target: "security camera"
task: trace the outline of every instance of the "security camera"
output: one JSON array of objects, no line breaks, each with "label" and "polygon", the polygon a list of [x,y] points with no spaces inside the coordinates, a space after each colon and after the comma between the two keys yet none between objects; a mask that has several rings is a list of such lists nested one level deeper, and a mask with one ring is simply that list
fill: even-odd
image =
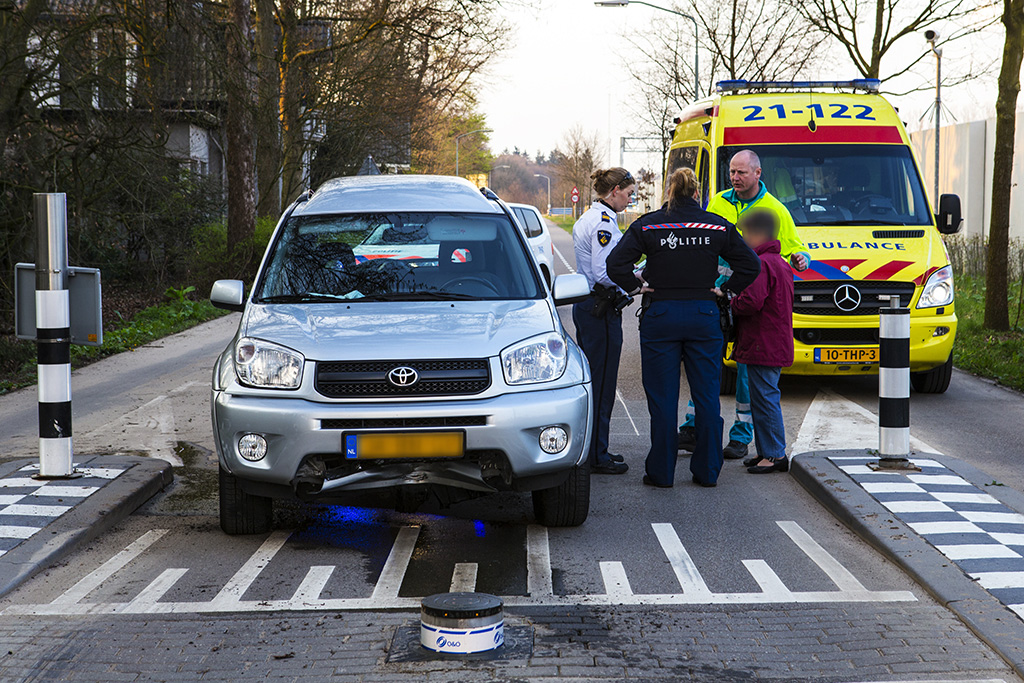
[{"label": "security camera", "polygon": [[929,29],[924,31],[924,36],[928,42],[933,43],[938,40],[939,36],[938,32],[934,30]]}]

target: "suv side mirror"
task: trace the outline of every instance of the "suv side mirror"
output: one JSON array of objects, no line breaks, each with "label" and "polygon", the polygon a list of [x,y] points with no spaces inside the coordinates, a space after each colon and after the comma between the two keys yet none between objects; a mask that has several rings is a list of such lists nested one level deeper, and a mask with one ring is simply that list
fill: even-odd
[{"label": "suv side mirror", "polygon": [[572,304],[581,302],[587,298],[590,294],[590,288],[585,276],[577,273],[559,275],[555,277],[552,292],[555,305],[558,306]]},{"label": "suv side mirror", "polygon": [[211,304],[218,308],[233,311],[244,311],[245,302],[244,283],[240,280],[218,280],[213,285],[211,289],[210,298]]},{"label": "suv side mirror", "polygon": [[959,196],[954,194],[944,194],[940,196],[939,205],[939,211],[936,217],[936,223],[938,231],[943,234],[955,234],[960,231],[962,224],[961,202]]}]

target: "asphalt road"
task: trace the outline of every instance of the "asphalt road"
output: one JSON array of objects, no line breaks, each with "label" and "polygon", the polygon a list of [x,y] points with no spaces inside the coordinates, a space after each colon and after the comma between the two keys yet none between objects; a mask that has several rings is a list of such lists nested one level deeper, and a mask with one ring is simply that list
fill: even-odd
[{"label": "asphalt road", "polygon": [[[0,659],[0,681],[16,669],[11,656],[22,657],[26,680],[63,680],[101,670],[153,681],[243,670],[288,680],[318,680],[289,660],[306,658],[312,668],[326,656],[312,644],[323,629],[305,627],[332,617],[344,626],[332,651],[365,658],[334,674],[390,680],[431,670],[438,680],[470,680],[458,667],[404,668],[388,663],[388,640],[395,627],[415,619],[419,597],[452,589],[474,589],[504,596],[514,622],[534,630],[538,650],[525,666],[538,677],[623,678],[633,665],[640,676],[719,680],[725,668],[737,681],[761,676],[789,680],[913,680],[940,675],[958,680],[1016,680],[990,650],[906,577],[832,518],[788,475],[753,477],[729,461],[716,489],[692,486],[683,459],[674,490],[654,490],[641,485],[649,422],[640,377],[636,319],[631,308],[624,317],[625,345],[619,379],[620,400],[613,418],[612,450],[623,454],[632,469],[624,476],[594,476],[590,519],[580,529],[545,529],[534,525],[528,496],[505,494],[444,508],[432,501],[414,515],[385,510],[303,505],[279,505],[277,528],[271,535],[230,538],[219,532],[216,516],[215,460],[209,424],[209,367],[235,329],[234,315],[74,373],[75,448],[79,452],[127,452],[165,458],[176,464],[177,484],[104,537],[0,601],[0,645],[11,644],[16,654]],[[972,462],[1012,487],[1024,487],[1015,469],[1022,397],[958,373],[945,397],[914,397],[914,434],[928,445]],[[830,381],[787,379],[784,383],[784,414],[790,444],[809,442],[801,430],[814,402],[838,395],[840,419],[826,440],[864,439],[863,409],[873,410],[875,382],[860,378]],[[4,458],[33,455],[35,444],[35,392],[31,389],[0,398],[0,439]],[[547,622],[579,614],[583,624],[595,618],[614,639],[592,638],[585,626],[566,636]],[[124,629],[150,634],[166,648],[148,660],[125,644]],[[65,668],[47,668],[58,642],[76,644]],[[552,227],[555,246],[572,268],[571,237]],[[858,435],[845,426],[844,414],[861,419]],[[496,666],[486,669],[491,680],[513,675]],[[723,414],[731,420],[732,398],[723,396]],[[242,639],[257,633],[266,651]],[[686,673],[665,663],[687,661]],[[556,257],[556,273],[568,267]],[[572,329],[567,308],[561,318]]]}]

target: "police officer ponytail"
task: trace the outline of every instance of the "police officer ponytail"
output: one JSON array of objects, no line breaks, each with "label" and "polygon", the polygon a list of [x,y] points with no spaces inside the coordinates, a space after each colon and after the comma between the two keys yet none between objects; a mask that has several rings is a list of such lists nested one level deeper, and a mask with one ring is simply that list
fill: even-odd
[{"label": "police officer ponytail", "polygon": [[668,207],[670,210],[678,207],[682,200],[692,198],[699,192],[700,188],[699,182],[695,173],[692,169],[684,167],[676,170],[670,177],[668,187]]},{"label": "police officer ponytail", "polygon": [[613,167],[608,169],[601,169],[594,171],[590,176],[593,181],[593,188],[596,194],[600,197],[604,197],[616,188],[623,188],[635,184],[635,181],[627,169],[619,167]]}]

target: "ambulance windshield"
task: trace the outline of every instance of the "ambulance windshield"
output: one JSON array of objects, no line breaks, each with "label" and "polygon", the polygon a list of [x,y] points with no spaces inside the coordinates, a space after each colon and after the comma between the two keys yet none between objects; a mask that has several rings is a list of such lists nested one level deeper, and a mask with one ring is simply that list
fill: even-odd
[{"label": "ambulance windshield", "polygon": [[797,226],[927,225],[932,222],[921,182],[909,149],[901,145],[850,145],[840,144],[763,145],[748,147],[722,147],[719,155],[718,184],[719,188],[730,188],[729,165],[732,156],[742,149],[753,149],[761,158],[762,172],[761,179],[769,191],[789,209]]}]

